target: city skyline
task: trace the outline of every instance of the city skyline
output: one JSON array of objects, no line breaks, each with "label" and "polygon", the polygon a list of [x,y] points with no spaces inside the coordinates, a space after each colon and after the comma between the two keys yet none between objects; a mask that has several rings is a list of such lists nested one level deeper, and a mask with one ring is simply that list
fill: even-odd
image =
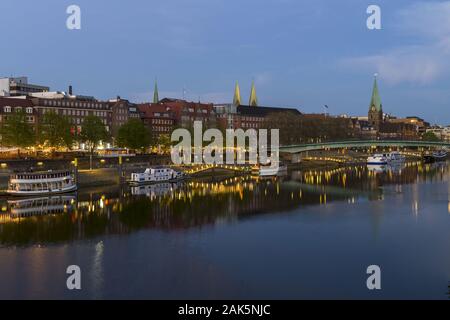
[{"label": "city skyline", "polygon": [[[186,4],[180,1],[165,3],[149,3],[138,0],[134,6],[127,6],[118,2],[100,2],[77,1],[82,13],[82,30],[68,30],[65,26],[67,1],[25,2],[21,9],[8,0],[0,4],[1,25],[9,26],[20,17],[21,23],[15,25],[15,32],[0,44],[5,59],[0,64],[1,76],[29,76],[31,82],[48,84],[53,90],[64,90],[69,85],[73,85],[76,93],[107,99],[119,95],[134,102],[151,101],[155,76],[158,80],[160,97],[182,98],[184,94],[187,100],[218,103],[232,102],[235,81],[239,82],[244,101],[248,99],[251,83],[255,82],[258,94],[259,104],[295,107],[303,112],[321,113],[326,104],[331,114],[364,115],[369,103],[373,73],[378,73],[380,90],[385,112],[401,116],[416,115],[442,125],[450,124],[450,116],[444,112],[449,104],[450,99],[446,43],[448,26],[444,15],[450,12],[450,1],[417,2],[399,1],[379,1],[382,20],[382,30],[369,30],[366,26],[368,1],[347,1],[343,3],[331,3],[327,1],[269,1],[263,5],[253,1],[246,1],[237,7],[226,2],[197,0]],[[21,35],[29,34],[33,30],[25,46]]]}]

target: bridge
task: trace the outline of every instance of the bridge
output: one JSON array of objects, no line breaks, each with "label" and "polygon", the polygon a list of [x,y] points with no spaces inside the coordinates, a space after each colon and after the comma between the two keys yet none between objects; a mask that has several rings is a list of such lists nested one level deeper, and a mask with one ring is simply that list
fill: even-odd
[{"label": "bridge", "polygon": [[355,148],[387,147],[397,147],[401,148],[408,147],[439,148],[445,147],[450,148],[450,142],[445,142],[419,141],[397,140],[353,140],[351,141],[345,141],[329,142],[306,144],[280,146],[278,151],[285,153],[290,153],[292,154],[310,151],[332,149]]}]

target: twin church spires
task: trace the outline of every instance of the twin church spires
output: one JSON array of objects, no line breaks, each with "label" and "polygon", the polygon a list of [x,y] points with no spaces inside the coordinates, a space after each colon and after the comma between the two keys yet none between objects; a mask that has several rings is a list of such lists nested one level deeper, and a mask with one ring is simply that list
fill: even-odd
[{"label": "twin church spires", "polygon": [[[251,91],[249,101],[249,106],[258,106],[258,100],[257,98],[255,85],[253,81],[252,82]],[[233,105],[241,105],[241,101],[240,88],[238,82],[236,82],[234,96],[233,101]],[[153,103],[159,103],[159,95],[158,91],[157,80],[155,79],[154,89],[153,98]]]},{"label": "twin church spires", "polygon": [[[258,105],[258,101],[254,82],[252,82],[251,91],[249,101],[249,106],[256,106]],[[233,105],[241,105],[241,101],[240,90],[238,82],[236,82],[235,89],[235,91],[233,101]]]}]

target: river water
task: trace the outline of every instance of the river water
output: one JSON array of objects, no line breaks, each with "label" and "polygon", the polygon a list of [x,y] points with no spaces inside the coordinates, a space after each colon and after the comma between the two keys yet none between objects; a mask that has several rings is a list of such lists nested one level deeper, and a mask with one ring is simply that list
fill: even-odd
[{"label": "river water", "polygon": [[[0,200],[0,298],[75,298],[225,299],[394,298],[398,299],[415,298],[449,299],[450,278],[450,172],[448,164],[409,163],[401,167],[390,168],[358,166],[310,171],[291,171],[284,177],[261,179],[249,176],[221,178],[172,184],[162,184],[136,188],[114,186],[80,191],[76,194],[47,198],[14,201]],[[68,290],[66,267],[77,264],[81,271],[81,290]],[[381,290],[368,290],[366,283],[369,265],[379,265],[381,272]]]}]

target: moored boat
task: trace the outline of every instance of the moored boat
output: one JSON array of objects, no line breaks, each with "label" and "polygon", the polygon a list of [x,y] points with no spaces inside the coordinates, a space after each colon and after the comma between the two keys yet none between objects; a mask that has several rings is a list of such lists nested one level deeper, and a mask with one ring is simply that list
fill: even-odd
[{"label": "moored boat", "polygon": [[428,154],[423,155],[423,161],[426,163],[431,163],[435,162],[446,161],[448,157],[448,151],[444,150],[440,150],[430,153],[426,153]]},{"label": "moored boat", "polygon": [[155,183],[160,182],[177,181],[182,179],[185,177],[184,173],[173,169],[168,167],[152,167],[150,168],[146,168],[144,172],[132,173],[130,177],[129,183],[134,185]]},{"label": "moored boat", "polygon": [[404,156],[398,152],[391,152],[387,154],[387,159],[388,163],[400,163],[405,161],[405,156]]},{"label": "moored boat", "polygon": [[368,157],[367,160],[367,164],[370,165],[386,165],[388,161],[387,158],[388,157],[384,154],[373,154],[373,155]]},{"label": "moored boat", "polygon": [[77,188],[76,182],[72,170],[48,170],[50,171],[36,172],[30,172],[14,173],[10,175],[8,186],[6,193],[10,195],[17,196],[43,195],[63,193],[75,191]]},{"label": "moored boat", "polygon": [[396,164],[401,163],[405,161],[405,156],[404,156],[398,152],[389,152],[391,153],[375,154],[367,158],[367,164],[370,165],[377,165]]},{"label": "moored boat", "polygon": [[437,162],[438,161],[444,161],[446,160],[448,156],[448,152],[445,150],[438,150],[440,151],[433,152],[432,154],[433,160]]}]

